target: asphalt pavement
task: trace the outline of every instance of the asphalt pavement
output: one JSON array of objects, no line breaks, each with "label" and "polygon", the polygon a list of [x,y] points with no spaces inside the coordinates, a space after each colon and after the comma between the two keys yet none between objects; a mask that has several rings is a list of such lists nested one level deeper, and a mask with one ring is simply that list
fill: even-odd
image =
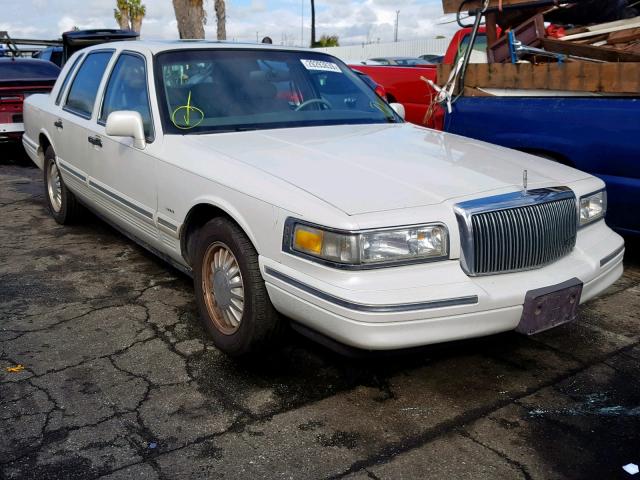
[{"label": "asphalt pavement", "polygon": [[623,465],[640,461],[640,243],[629,242],[625,274],[606,294],[582,307],[578,321],[530,338],[511,333],[411,351],[352,358],[341,356],[292,333],[284,347],[258,360],[240,362],[226,357],[212,345],[198,321],[191,280],[142,249],[90,214],[79,225],[60,227],[46,212],[41,170],[13,164],[14,152],[0,147],[0,478],[41,479],[251,478],[448,479],[538,479],[635,478],[621,470]]}]

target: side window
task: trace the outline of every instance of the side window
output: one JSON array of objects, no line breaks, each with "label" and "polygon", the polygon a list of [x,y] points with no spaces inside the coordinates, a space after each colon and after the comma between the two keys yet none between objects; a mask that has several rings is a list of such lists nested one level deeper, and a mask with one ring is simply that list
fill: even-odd
[{"label": "side window", "polygon": [[55,104],[59,106],[63,94],[68,84],[72,77],[77,65],[83,56],[79,55],[75,60],[68,71],[66,76],[64,79],[59,91],[57,95]]},{"label": "side window", "polygon": [[140,113],[143,120],[145,134],[147,138],[151,138],[151,117],[147,84],[145,59],[137,55],[122,53],[118,59],[112,71],[106,88],[99,122],[105,123],[110,113],[115,111],[126,110],[136,111]]},{"label": "side window", "polygon": [[[470,63],[487,63],[487,39],[486,35],[478,35],[470,57]],[[454,65],[457,64],[458,60],[463,56],[467,49],[470,41],[470,35],[466,35],[458,47],[458,51],[455,60]]]},{"label": "side window", "polygon": [[80,67],[74,79],[69,92],[65,106],[68,109],[83,116],[90,117],[92,112],[99,85],[107,65],[112,55],[112,52],[95,52],[87,55],[85,60]]}]

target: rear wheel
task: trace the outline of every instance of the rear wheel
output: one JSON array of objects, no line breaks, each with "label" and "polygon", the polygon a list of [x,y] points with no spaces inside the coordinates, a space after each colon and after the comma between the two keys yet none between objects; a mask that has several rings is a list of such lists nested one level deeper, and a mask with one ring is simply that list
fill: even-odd
[{"label": "rear wheel", "polygon": [[72,192],[70,192],[64,183],[55,159],[55,152],[50,145],[45,152],[44,165],[44,178],[45,196],[48,208],[51,214],[58,224],[69,224],[76,220],[79,214],[80,206]]},{"label": "rear wheel", "polygon": [[268,349],[278,344],[283,330],[282,321],[271,303],[259,269],[257,252],[244,232],[233,222],[224,218],[215,218],[206,223],[197,233],[195,259],[193,267],[195,292],[201,320],[218,348],[228,354],[234,356],[240,356]]}]

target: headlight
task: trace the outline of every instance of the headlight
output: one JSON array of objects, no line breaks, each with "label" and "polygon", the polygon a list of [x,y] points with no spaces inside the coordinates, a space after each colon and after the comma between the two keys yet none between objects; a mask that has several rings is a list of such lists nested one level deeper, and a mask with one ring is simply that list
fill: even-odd
[{"label": "headlight", "polygon": [[444,259],[448,258],[448,232],[446,226],[440,223],[435,223],[405,227],[353,232],[336,230],[308,224],[294,219],[288,219],[286,224],[283,245],[285,251],[299,255],[313,257],[322,263],[345,268],[366,268]]},{"label": "headlight", "polygon": [[603,218],[605,216],[607,208],[607,197],[605,189],[597,192],[581,197],[579,207],[579,216],[580,226],[586,225]]}]

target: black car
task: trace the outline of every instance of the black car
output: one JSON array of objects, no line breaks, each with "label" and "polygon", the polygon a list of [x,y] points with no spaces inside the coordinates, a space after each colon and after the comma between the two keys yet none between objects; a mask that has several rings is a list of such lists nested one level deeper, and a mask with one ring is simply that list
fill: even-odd
[{"label": "black car", "polygon": [[110,29],[93,29],[91,30],[79,30],[66,32],[62,34],[63,51],[62,60],[62,65],[77,51],[90,46],[102,43],[116,41],[137,40],[140,34],[132,30]]}]

